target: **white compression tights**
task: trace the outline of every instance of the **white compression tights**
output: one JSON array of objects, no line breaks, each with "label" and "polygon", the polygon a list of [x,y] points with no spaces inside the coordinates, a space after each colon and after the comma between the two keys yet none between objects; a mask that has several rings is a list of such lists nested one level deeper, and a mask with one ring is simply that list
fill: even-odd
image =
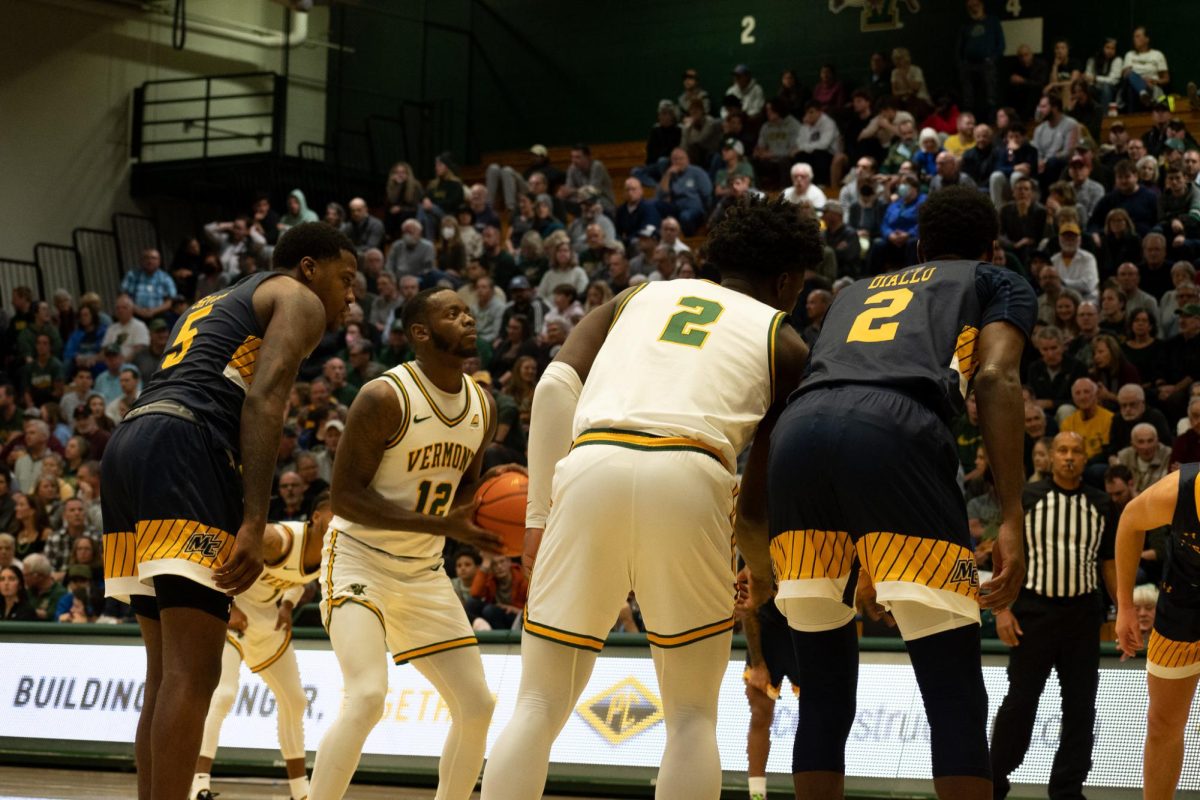
[{"label": "white compression tights", "polygon": [[[273,694],[276,702],[278,734],[281,752],[285,760],[305,757],[304,735],[302,718],[308,704],[301,682],[294,650],[290,646],[279,659],[258,674]],[[213,695],[205,722],[200,755],[211,759],[216,755],[221,727],[235,701],[239,684],[241,657],[235,648],[226,641],[222,657],[222,671],[219,685]]]},{"label": "white compression tights", "polygon": [[[566,723],[587,683],[598,654],[526,635],[522,640],[522,679],[513,717],[493,747],[484,775],[481,797],[485,800],[537,800],[543,793],[553,741]],[[651,648],[660,685],[666,721],[667,741],[656,787],[655,800],[716,800],[721,790],[721,770],[715,733],[719,688],[727,666],[731,635],[726,634],[674,649]]]},{"label": "white compression tights", "polygon": [[[344,700],[338,717],[319,744],[311,781],[310,800],[340,800],[346,792],[361,757],[363,743],[383,713],[388,683],[388,662],[384,632],[373,612],[355,603],[347,603],[334,610],[329,636],[343,674]],[[411,663],[432,684],[449,709],[452,721],[439,764],[439,783],[435,800],[467,800],[474,790],[482,763],[494,701],[486,683],[478,647],[465,647],[418,659]]]}]

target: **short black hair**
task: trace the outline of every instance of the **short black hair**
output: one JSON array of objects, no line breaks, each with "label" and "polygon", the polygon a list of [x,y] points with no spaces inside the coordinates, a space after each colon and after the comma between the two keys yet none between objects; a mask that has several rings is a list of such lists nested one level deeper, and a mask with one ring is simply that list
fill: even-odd
[{"label": "short black hair", "polygon": [[468,545],[463,545],[455,552],[454,561],[456,563],[458,559],[465,556],[469,558],[478,566],[482,563],[482,557],[478,550]]},{"label": "short black hair", "polygon": [[729,207],[720,223],[710,232],[707,244],[708,257],[722,273],[736,273],[747,276],[767,277],[814,268],[822,262],[823,248],[819,226],[815,219],[799,215],[794,204],[779,200],[773,202],[757,198],[747,198]]},{"label": "short black hair", "polygon": [[572,145],[571,149],[582,153],[586,156],[591,156],[591,150],[589,145],[585,143],[580,142]]},{"label": "short black hair", "polygon": [[331,501],[331,493],[328,489],[319,493],[313,500],[311,507],[314,511],[324,505],[328,505]]},{"label": "short black hair", "polygon": [[1011,121],[1005,132],[1006,135],[1011,134],[1018,134],[1022,136],[1026,136],[1026,128],[1020,121]]},{"label": "short black hair", "polygon": [[1056,110],[1063,110],[1064,106],[1063,101],[1060,95],[1056,93],[1045,95],[1049,105]]},{"label": "short black hair", "polygon": [[356,254],[355,246],[347,236],[326,223],[320,222],[306,222],[290,228],[280,236],[272,254],[272,268],[276,270],[288,270],[296,268],[304,257],[310,257],[317,260],[337,259],[343,251]]},{"label": "short black hair", "polygon": [[420,291],[405,303],[402,312],[402,326],[406,335],[410,335],[410,328],[416,324],[428,324],[428,309],[430,302],[430,298],[437,294],[449,291],[453,293],[451,289],[436,286]]},{"label": "short black hair", "polygon": [[806,113],[812,110],[824,111],[824,107],[819,101],[813,100],[808,100],[804,105],[804,112]]},{"label": "short black hair", "polygon": [[962,185],[945,188],[929,195],[919,211],[919,240],[926,259],[953,256],[968,259],[979,258],[991,248],[999,233],[998,215],[988,195]]},{"label": "short black hair", "polygon": [[1126,483],[1134,483],[1133,474],[1129,467],[1123,464],[1116,464],[1107,468],[1103,476],[1103,478],[1106,483],[1113,480],[1120,480]]}]

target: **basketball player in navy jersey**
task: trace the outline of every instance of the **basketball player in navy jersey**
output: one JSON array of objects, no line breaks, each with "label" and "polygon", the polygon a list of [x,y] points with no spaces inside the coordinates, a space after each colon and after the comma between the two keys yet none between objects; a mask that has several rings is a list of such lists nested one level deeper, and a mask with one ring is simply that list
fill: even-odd
[{"label": "basketball player in navy jersey", "polygon": [[[858,281],[840,292],[826,316],[804,379],[773,432],[769,464],[771,549],[779,589],[776,601],[793,631],[800,681],[800,712],[793,768],[797,796],[818,800],[843,797],[846,740],[854,720],[858,661],[853,599],[857,581],[864,606],[890,611],[906,641],[931,728],[932,773],[939,798],[987,800],[993,796],[986,735],[987,699],[981,674],[979,607],[1004,608],[1016,598],[1025,575],[1022,543],[1023,419],[1019,361],[1036,314],[1036,298],[1027,280],[991,263],[999,223],[990,201],[976,191],[954,187],[932,194],[919,213],[919,265]],[[956,445],[949,427],[972,385],[1001,508],[994,579],[980,590],[962,494],[958,487]]]},{"label": "basketball player in navy jersey", "polygon": [[135,611],[147,649],[147,675],[135,746],[139,800],[177,800],[188,796],[207,709],[219,678],[231,597],[251,587],[263,569],[262,547],[271,484],[288,398],[301,361],[310,354],[328,328],[341,320],[352,301],[356,262],[353,244],[342,234],[319,222],[294,227],[281,237],[273,253],[273,268],[197,301],[176,323],[163,361],[105,449],[102,472],[106,587],[109,595],[128,600]]}]

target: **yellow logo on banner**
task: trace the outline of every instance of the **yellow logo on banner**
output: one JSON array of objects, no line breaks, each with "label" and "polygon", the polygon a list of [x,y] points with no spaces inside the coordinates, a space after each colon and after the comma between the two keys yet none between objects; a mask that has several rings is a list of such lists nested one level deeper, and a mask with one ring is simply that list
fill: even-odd
[{"label": "yellow logo on banner", "polygon": [[583,719],[611,744],[620,744],[664,719],[661,700],[635,678],[630,676],[601,693],[579,705],[577,711]]}]

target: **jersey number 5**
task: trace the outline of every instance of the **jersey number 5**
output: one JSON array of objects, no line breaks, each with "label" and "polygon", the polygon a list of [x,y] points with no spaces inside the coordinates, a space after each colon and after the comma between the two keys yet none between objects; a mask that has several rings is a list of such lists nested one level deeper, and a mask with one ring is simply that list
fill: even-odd
[{"label": "jersey number 5", "polygon": [[913,292],[909,289],[903,288],[880,292],[869,296],[864,301],[864,305],[872,306],[857,316],[847,336],[846,342],[861,342],[874,343],[894,340],[899,326],[899,322],[889,322],[877,325],[877,321],[892,318],[905,310],[913,298]]},{"label": "jersey number 5", "polygon": [[189,350],[192,342],[198,332],[194,326],[214,309],[214,305],[208,305],[191,313],[186,319],[170,348],[170,352],[164,357],[160,369],[164,370],[174,366],[181,362]]},{"label": "jersey number 5", "polygon": [[718,302],[690,296],[682,298],[677,305],[686,309],[671,316],[659,340],[699,348],[703,346],[710,333],[705,328],[715,323],[724,311],[724,307]]}]

